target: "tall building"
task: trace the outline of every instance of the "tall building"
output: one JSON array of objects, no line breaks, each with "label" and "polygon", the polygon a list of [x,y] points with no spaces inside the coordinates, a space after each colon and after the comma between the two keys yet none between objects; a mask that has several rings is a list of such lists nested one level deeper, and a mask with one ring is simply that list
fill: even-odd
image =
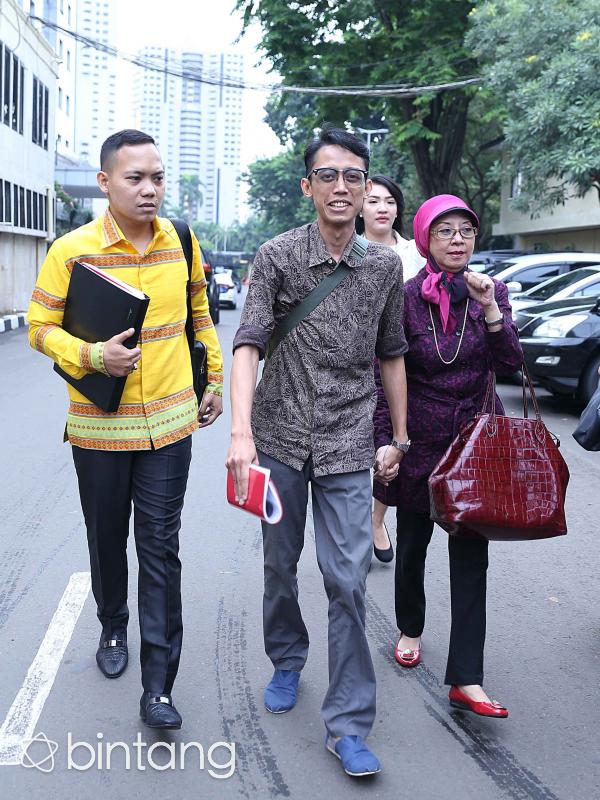
[{"label": "tall building", "polygon": [[148,46],[139,55],[149,67],[137,70],[134,88],[134,98],[136,127],[154,137],[161,152],[166,174],[166,202],[176,207],[179,203],[179,190],[178,183],[180,171],[179,167],[180,151],[179,144],[181,100],[181,79],[170,74],[169,71],[180,69],[175,50]]},{"label": "tall building", "polygon": [[[116,111],[116,59],[102,50],[80,43],[78,48],[76,78],[75,151],[79,157],[95,165],[99,164],[100,147],[105,139],[115,131]],[[109,47],[116,47],[116,21],[117,17],[116,0],[77,0],[77,29],[78,33]]]},{"label": "tall building", "polygon": [[[137,72],[135,94],[136,120],[139,127],[156,138],[161,150],[167,171],[167,202],[171,205],[180,206],[180,178],[192,183],[196,177],[202,200],[188,209],[195,218],[227,227],[239,218],[239,188],[242,109],[242,90],[223,86],[222,82],[242,80],[244,67],[243,56],[232,53],[211,54],[196,52],[179,52],[148,46],[138,56],[162,72],[141,68]],[[212,83],[200,82],[199,77],[208,78]]]},{"label": "tall building", "polygon": [[56,99],[57,63],[53,48],[37,29],[28,24],[26,15],[16,0],[2,0],[0,6],[0,312],[22,310],[26,308],[49,241],[54,237],[54,111]]}]

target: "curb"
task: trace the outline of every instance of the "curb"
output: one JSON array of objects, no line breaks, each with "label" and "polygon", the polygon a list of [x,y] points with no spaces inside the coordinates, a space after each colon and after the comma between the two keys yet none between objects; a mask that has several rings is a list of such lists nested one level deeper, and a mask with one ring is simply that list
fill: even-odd
[{"label": "curb", "polygon": [[13,330],[27,326],[26,316],[26,312],[21,312],[12,314],[0,317],[0,334]]}]

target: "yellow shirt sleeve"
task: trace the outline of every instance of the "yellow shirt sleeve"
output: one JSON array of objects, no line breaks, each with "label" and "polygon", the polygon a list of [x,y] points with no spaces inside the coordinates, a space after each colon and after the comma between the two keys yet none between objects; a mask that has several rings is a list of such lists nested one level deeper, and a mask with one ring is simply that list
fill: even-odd
[{"label": "yellow shirt sleeve", "polygon": [[62,328],[62,324],[67,293],[70,280],[70,274],[61,251],[61,243],[58,239],[50,249],[40,271],[31,299],[27,316],[29,327],[28,334],[30,343],[33,348],[53,359],[65,372],[77,379],[96,371],[106,372],[103,361],[103,342],[91,344],[71,335]]},{"label": "yellow shirt sleeve", "polygon": [[208,383],[206,391],[223,396],[224,371],[222,353],[218,338],[210,314],[206,288],[207,284],[201,258],[200,248],[196,237],[192,231],[192,240],[193,256],[191,289],[192,315],[196,339],[203,342],[207,348],[208,376]]}]

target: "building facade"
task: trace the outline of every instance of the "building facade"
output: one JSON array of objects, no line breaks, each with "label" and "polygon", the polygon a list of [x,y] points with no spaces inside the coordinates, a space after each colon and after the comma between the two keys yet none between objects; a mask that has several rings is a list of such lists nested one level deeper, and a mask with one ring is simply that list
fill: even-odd
[{"label": "building facade", "polygon": [[[75,93],[76,97],[75,130],[75,151],[77,156],[95,166],[99,166],[99,155],[101,146],[104,140],[115,131],[117,100],[117,64],[114,56],[97,48],[80,43],[78,47]],[[107,47],[116,48],[117,38],[117,13],[116,0],[77,0],[77,29],[78,33]]]},{"label": "building facade", "polygon": [[519,176],[512,180],[505,180],[502,185],[501,198],[500,221],[493,226],[493,235],[513,236],[514,246],[519,249],[531,249],[543,251],[577,250],[585,252],[600,252],[600,198],[597,191],[591,190],[583,197],[572,196],[564,203],[535,217],[514,208],[512,201],[519,191]]},{"label": "building facade", "polygon": [[165,201],[172,206],[177,206],[179,202],[179,191],[178,187],[179,173],[180,145],[181,79],[169,73],[181,68],[175,50],[158,47],[147,47],[138,55],[148,67],[136,71],[134,89],[135,124],[138,129],[154,137],[160,150],[165,168],[166,180]]},{"label": "building facade", "polygon": [[54,50],[41,33],[28,22],[26,14],[16,0],[2,0],[0,6],[0,313],[25,309],[49,243],[54,237],[54,145],[55,137],[54,114],[58,68]]},{"label": "building facade", "polygon": [[[210,54],[198,52],[181,52],[148,46],[138,56],[149,66],[138,70],[135,83],[136,126],[155,137],[165,161],[167,180],[166,200],[169,205],[179,207],[184,203],[191,218],[214,223],[227,227],[239,218],[239,191],[242,109],[242,90],[224,85],[230,82],[242,81],[244,68],[243,56],[233,53]],[[195,186],[201,199],[189,199]],[[190,187],[192,192],[181,191],[184,186]]]}]

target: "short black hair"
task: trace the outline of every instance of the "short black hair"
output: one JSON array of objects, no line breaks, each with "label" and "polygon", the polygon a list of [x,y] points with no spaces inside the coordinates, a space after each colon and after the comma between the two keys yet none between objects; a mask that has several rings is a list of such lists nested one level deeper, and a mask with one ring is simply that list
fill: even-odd
[{"label": "short black hair", "polygon": [[127,145],[156,144],[154,137],[135,129],[124,129],[113,134],[106,139],[102,145],[100,155],[100,168],[104,172],[113,153],[117,152],[121,148]]},{"label": "short black hair", "polygon": [[325,123],[321,129],[319,136],[312,139],[308,144],[304,152],[304,160],[306,172],[306,177],[311,172],[317,153],[322,147],[330,145],[335,145],[348,150],[363,159],[365,166],[368,172],[370,160],[370,154],[369,149],[363,140],[348,132],[329,123]]},{"label": "short black hair", "polygon": [[[391,178],[381,175],[376,175],[371,177],[372,183],[380,185],[386,188],[394,199],[397,207],[397,215],[392,226],[402,237],[403,231],[402,221],[405,205],[403,194],[399,186]],[[355,224],[356,230],[358,234],[363,235],[365,228],[363,216],[357,216]]]}]

